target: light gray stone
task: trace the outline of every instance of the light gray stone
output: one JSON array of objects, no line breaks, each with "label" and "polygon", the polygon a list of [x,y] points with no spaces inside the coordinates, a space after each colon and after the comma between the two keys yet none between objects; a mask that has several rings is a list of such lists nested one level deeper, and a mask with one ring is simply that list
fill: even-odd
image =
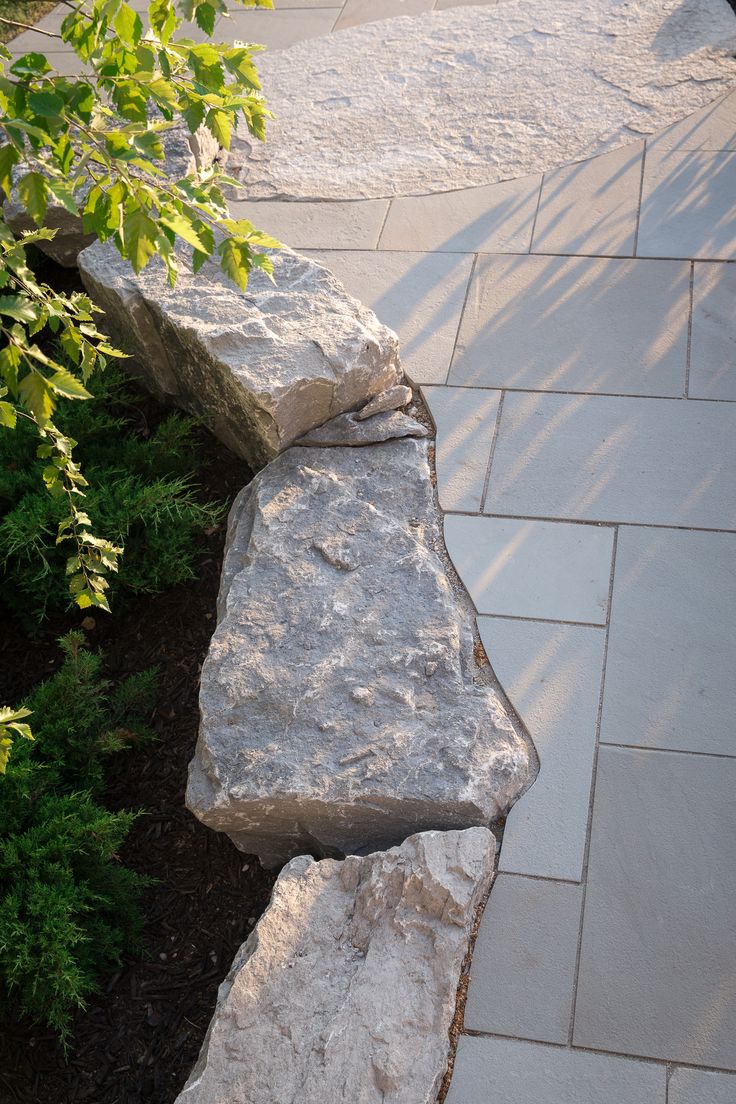
[{"label": "light gray stone", "polygon": [[625,1058],[503,1038],[478,1038],[461,1036],[446,1104],[539,1104],[666,1104],[666,1067]]},{"label": "light gray stone", "polygon": [[690,271],[687,262],[539,256],[487,256],[479,258],[470,286],[448,382],[455,384],[519,389],[682,397],[685,385],[690,295]]},{"label": "light gray stone", "polygon": [[448,552],[479,613],[605,625],[607,616],[613,537],[613,528],[561,524],[543,521],[451,515],[446,516],[444,527]]},{"label": "light gray stone", "polygon": [[713,754],[736,755],[736,735],[732,721],[736,713],[736,681],[734,677],[734,626],[736,622],[736,534],[693,532],[668,529],[623,527],[618,538],[600,739],[604,742]]},{"label": "light gray stone", "polygon": [[736,459],[736,407],[730,403],[651,398],[645,402],[629,397],[506,394],[492,465],[486,509],[489,513],[608,522],[625,522],[723,529],[736,528],[736,483],[731,476]]},{"label": "light gray stone", "polygon": [[439,386],[422,387],[422,394],[427,404],[436,428],[436,454],[437,488],[440,505],[444,511],[478,512],[482,501],[494,428],[497,418],[500,396],[499,391]]},{"label": "light gray stone", "polygon": [[405,437],[424,437],[428,435],[427,429],[415,419],[395,411],[380,413],[362,422],[355,413],[342,414],[306,434],[294,443],[298,446],[338,447],[347,446],[363,446]]},{"label": "light gray stone", "polygon": [[383,412],[396,410],[405,406],[412,400],[412,389],[404,385],[397,385],[372,398],[356,415],[357,420],[361,421]]},{"label": "light gray stone", "polygon": [[567,1045],[572,1008],[583,886],[545,880],[502,875],[497,878],[483,916],[473,953],[471,979],[465,1011],[464,1027],[471,1030]]},{"label": "light gray stone", "polygon": [[230,200],[229,207],[232,218],[248,218],[259,229],[294,249],[336,249],[371,250],[376,248],[389,204],[389,200],[374,200],[343,202],[238,201]]},{"label": "light gray stone", "polygon": [[416,835],[387,852],[316,862],[304,855],[291,861],[277,879],[269,908],[239,952],[219,992],[216,1010],[195,1069],[176,1104],[323,1104],[346,1100],[353,1104],[433,1104],[447,1064],[450,1025],[454,1015],[460,971],[478,907],[492,880],[494,837],[484,828],[465,831]]},{"label": "light gray stone", "polygon": [[[736,266],[732,264],[696,263],[694,267],[692,329],[688,396],[696,398],[736,401],[736,321],[733,308],[736,300]],[[736,97],[732,102],[736,114]]]},{"label": "light gray stone", "polygon": [[736,844],[736,759],[602,746],[598,756],[573,1041],[574,1045],[650,1057],[666,1061],[732,1069],[736,1066],[736,990],[732,983],[736,946],[734,919],[736,872],[733,857]]},{"label": "light gray stone", "polygon": [[[727,89],[736,74],[734,16],[726,0],[662,0],[654,5],[650,0],[569,0],[564,5],[519,1],[379,20],[264,56],[258,64],[274,117],[266,144],[254,143],[243,127],[237,133],[231,165],[251,198],[354,199],[443,192],[538,173],[614,148],[657,130],[702,107]],[[233,22],[242,29],[258,26],[253,13],[242,13]],[[271,13],[260,13],[264,34],[273,34]]]},{"label": "light gray stone", "polygon": [[409,439],[355,449],[291,449],[268,467],[237,498],[231,512],[218,609],[219,621],[201,674],[201,731],[189,778],[187,805],[199,818],[272,866],[304,850],[319,854],[361,853],[394,844],[414,831],[486,825],[507,809],[533,777],[532,751],[521,726],[501,695],[490,668],[475,661],[472,608],[464,591],[449,577],[431,484],[427,442]]},{"label": "light gray stone", "polygon": [[722,152],[680,152],[657,150],[647,153],[644,171],[637,251],[637,256],[670,257],[731,260],[736,259],[736,224],[733,218],[733,197],[736,186],[736,151]]},{"label": "light gray stone", "polygon": [[[202,170],[211,166],[221,148],[207,129],[201,127],[193,136],[183,124],[163,133],[162,140],[166,156],[165,172],[173,179],[178,179],[197,170]],[[80,252],[95,242],[95,235],[83,233],[81,217],[69,212],[60,204],[50,203],[45,218],[45,225],[58,231],[53,239],[39,242],[38,247],[57,263],[65,267],[76,267]],[[17,198],[5,202],[3,209],[5,219],[13,231],[18,235],[24,231],[36,229],[36,225]],[[80,203],[89,189],[89,183],[80,194]]]},{"label": "light gray stone", "polygon": [[610,256],[633,256],[637,230],[644,146],[642,141],[570,166],[566,166],[545,175],[535,226],[531,252],[535,253],[605,255]]},{"label": "light gray stone", "polygon": [[312,260],[285,249],[274,252],[274,285],[262,273],[254,272],[246,292],[242,292],[210,262],[196,276],[183,267],[175,288],[169,287],[162,264],[155,260],[137,277],[110,244],[95,244],[79,256],[80,270],[87,289],[106,312],[105,325],[122,346],[135,354],[139,373],[148,386],[205,419],[214,433],[256,468],[311,429],[344,411],[353,409],[402,379],[396,336],[347,293],[333,275]]},{"label": "light gray stone", "polygon": [[[255,10],[243,10],[237,7],[231,7],[228,16],[219,21],[217,40],[225,42],[246,41],[260,44],[270,51],[280,51],[314,37],[328,34],[332,29],[340,13],[329,3],[310,9],[294,10],[282,9],[277,0],[276,11]],[[261,55],[256,59],[259,72],[263,69],[265,58]],[[267,93],[269,100],[272,89],[268,86]]]},{"label": "light gray stone", "polygon": [[506,822],[499,870],[535,876],[579,881],[583,876],[605,637],[605,629],[491,617],[479,617],[479,628],[482,642],[493,669],[532,737],[540,762],[540,772],[534,784],[512,808]]},{"label": "light gray stone", "polygon": [[736,1099],[736,1073],[720,1073],[681,1067],[674,1070],[669,1083],[668,1104],[733,1104]]}]

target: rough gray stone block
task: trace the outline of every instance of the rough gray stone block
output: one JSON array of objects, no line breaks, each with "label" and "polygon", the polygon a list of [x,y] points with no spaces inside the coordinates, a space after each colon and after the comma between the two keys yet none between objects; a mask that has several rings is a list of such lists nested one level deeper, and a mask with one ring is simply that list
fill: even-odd
[{"label": "rough gray stone block", "polygon": [[411,388],[403,384],[399,384],[376,396],[367,403],[356,416],[358,420],[364,420],[383,412],[397,410],[408,405],[411,401],[413,396]]},{"label": "rough gray stone block", "polygon": [[183,268],[175,287],[169,287],[162,262],[152,261],[138,277],[110,244],[95,244],[79,255],[80,271],[89,293],[106,312],[105,325],[122,347],[135,354],[139,376],[153,390],[203,418],[218,437],[257,469],[308,431],[342,412],[357,408],[402,378],[396,335],[344,290],[334,276],[314,261],[286,249],[273,253],[275,285],[256,270],[244,294],[210,262],[196,276]]},{"label": "rough gray stone block", "polygon": [[362,1104],[433,1104],[447,1063],[450,1025],[455,1011],[457,985],[475,915],[493,877],[494,837],[484,828],[415,835],[396,848],[364,857],[350,856],[343,862],[296,857],[278,876],[270,906],[238,954],[219,992],[217,1006],[198,1061],[176,1104]]},{"label": "rough gray stone block", "polygon": [[530,748],[521,726],[502,697],[490,667],[477,665],[474,653],[474,615],[470,601],[446,565],[438,515],[432,492],[427,440],[406,439],[358,448],[293,448],[269,466],[237,497],[231,512],[218,608],[219,622],[201,673],[201,731],[189,778],[187,805],[207,825],[227,833],[243,851],[258,853],[264,863],[274,866],[306,850],[319,855],[362,853],[393,845],[416,831],[486,825],[506,811],[531,779]]}]

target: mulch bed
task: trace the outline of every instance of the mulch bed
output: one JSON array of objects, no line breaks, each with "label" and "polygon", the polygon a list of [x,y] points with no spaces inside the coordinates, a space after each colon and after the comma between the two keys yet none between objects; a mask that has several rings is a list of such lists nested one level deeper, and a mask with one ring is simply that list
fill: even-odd
[{"label": "mulch bed", "polygon": [[[158,880],[143,896],[145,953],[128,957],[112,977],[101,978],[101,990],[76,1017],[71,1051],[66,1061],[51,1031],[26,1023],[0,1024],[0,1104],[78,1104],[171,1104],[180,1091],[198,1055],[215,1003],[217,990],[240,946],[265,908],[276,875],[261,868],[256,858],[239,853],[227,838],[201,825],[184,808],[185,779],[197,736],[199,672],[215,622],[215,606],[225,533],[224,526],[204,539],[197,580],[157,597],[119,603],[114,616],[95,615],[95,628],[87,632],[89,645],[104,650],[109,676],[114,679],[158,664],[159,695],[152,723],[159,740],[119,756],[112,771],[105,803],[111,808],[142,808],[144,813],[135,824],[120,855],[125,864]],[[18,625],[6,625],[0,645],[0,700],[15,701],[59,666],[58,636],[83,620],[80,613],[31,640]],[[208,465],[200,475],[205,498],[232,498],[250,478],[246,467],[209,436],[206,445]],[[147,415],[155,421],[155,405],[146,400]]]}]

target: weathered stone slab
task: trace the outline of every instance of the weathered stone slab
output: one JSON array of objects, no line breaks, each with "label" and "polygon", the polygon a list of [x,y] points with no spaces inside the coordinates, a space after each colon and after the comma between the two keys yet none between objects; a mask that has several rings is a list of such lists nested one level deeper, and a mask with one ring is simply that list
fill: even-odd
[{"label": "weathered stone slab", "polygon": [[293,448],[270,465],[238,496],[232,508],[218,606],[219,622],[201,673],[201,729],[187,790],[187,805],[205,824],[227,833],[240,848],[275,866],[304,851],[324,855],[365,852],[393,845],[416,831],[486,825],[510,806],[531,778],[530,751],[523,729],[503,699],[488,665],[478,666],[474,654],[474,614],[467,595],[448,569],[431,484],[427,441],[410,439],[357,448]]},{"label": "weathered stone slab", "polygon": [[383,412],[396,410],[406,406],[412,399],[413,394],[411,388],[403,384],[399,384],[377,395],[366,404],[356,416],[360,421],[369,418]]},{"label": "weathered stone slab", "polygon": [[203,418],[218,437],[257,469],[309,430],[345,411],[354,409],[401,379],[397,336],[347,293],[334,276],[314,261],[286,249],[273,252],[275,285],[256,270],[244,294],[211,262],[195,275],[183,268],[174,289],[168,285],[162,263],[153,260],[137,277],[110,244],[96,243],[79,256],[80,271],[89,293],[106,311],[105,325],[122,347],[135,354],[139,376],[152,389]]},{"label": "weathered stone slab", "polygon": [[361,446],[404,437],[424,437],[428,435],[427,428],[414,418],[395,411],[384,411],[366,419],[361,419],[359,414],[351,413],[342,414],[306,434],[294,443],[300,446],[319,446],[324,447]]},{"label": "weathered stone slab", "polygon": [[[197,170],[201,171],[211,166],[220,150],[219,144],[207,129],[202,127],[194,134],[190,134],[186,126],[180,125],[162,133],[162,142],[166,156],[165,170],[170,179],[179,179]],[[81,217],[68,211],[62,205],[51,202],[45,217],[45,225],[58,231],[53,239],[39,242],[38,246],[53,260],[65,267],[76,267],[80,252],[95,242],[95,235],[83,233]],[[4,204],[3,210],[6,221],[15,234],[20,235],[23,231],[37,229],[35,224],[19,201],[14,198]],[[82,193],[82,199],[89,189],[91,181]]]},{"label": "weathered stone slab", "polygon": [[276,881],[270,906],[237,956],[219,992],[217,1006],[197,1064],[176,1104],[358,1104],[434,1104],[447,1061],[449,1028],[454,1015],[458,981],[476,911],[491,883],[495,849],[493,836],[484,828],[457,832],[431,832],[413,836],[397,848],[364,857],[351,856],[341,862],[300,857],[290,862]]},{"label": "weathered stone slab", "polygon": [[[259,57],[259,69],[273,115],[266,143],[255,142],[242,124],[235,134],[227,170],[243,182],[242,198],[357,199],[445,192],[537,174],[610,150],[657,131],[712,102],[736,81],[736,23],[728,0],[567,0],[563,3],[517,0],[377,20]],[[506,199],[503,205],[509,218],[515,206]]]}]

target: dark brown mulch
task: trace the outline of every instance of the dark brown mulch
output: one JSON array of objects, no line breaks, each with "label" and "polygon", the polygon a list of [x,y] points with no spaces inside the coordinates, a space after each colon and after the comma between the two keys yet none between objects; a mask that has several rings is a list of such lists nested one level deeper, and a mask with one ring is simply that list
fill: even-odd
[{"label": "dark brown mulch", "polygon": [[[156,597],[123,604],[112,617],[95,615],[96,627],[87,633],[90,645],[103,648],[112,679],[155,665],[159,667],[159,694],[153,723],[159,741],[121,755],[110,779],[107,803],[110,808],[143,808],[145,813],[134,826],[120,857],[127,865],[158,880],[143,899],[145,954],[129,956],[114,976],[101,979],[102,989],[76,1017],[71,1052],[66,1062],[51,1032],[28,1023],[0,1024],[0,1104],[172,1104],[197,1057],[215,1003],[217,988],[227,973],[233,957],[267,903],[275,874],[262,870],[256,859],[238,852],[227,838],[202,826],[183,807],[187,767],[196,741],[198,673],[212,632],[225,526],[205,539],[197,580]],[[0,700],[16,700],[59,664],[57,637],[81,621],[81,614],[44,632],[40,639],[27,639],[18,626],[6,626],[0,646]],[[202,474],[204,496],[231,499],[250,477],[244,465],[209,437],[207,445],[208,466]]]}]

